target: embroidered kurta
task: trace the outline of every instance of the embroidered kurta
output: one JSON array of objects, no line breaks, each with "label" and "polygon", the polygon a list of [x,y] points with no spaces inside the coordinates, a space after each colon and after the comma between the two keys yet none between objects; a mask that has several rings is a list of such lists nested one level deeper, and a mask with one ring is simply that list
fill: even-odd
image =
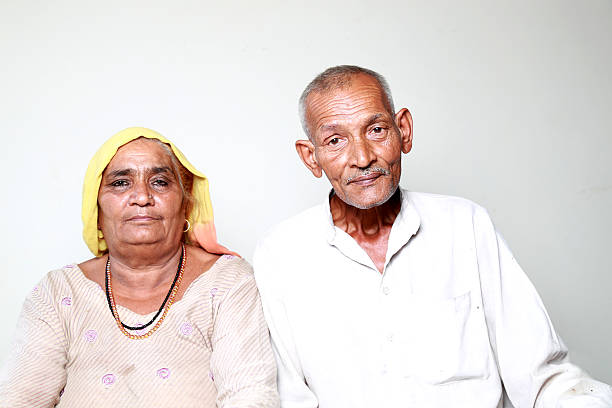
[{"label": "embroidered kurta", "polygon": [[401,209],[391,229],[383,274],[379,272],[367,254],[351,236],[333,224],[328,200],[280,224],[260,241],[254,256],[254,267],[278,363],[279,390],[283,408],[459,407],[474,408],[497,408],[509,400],[518,408],[612,407],[612,388],[591,378],[568,360],[566,349],[556,332],[537,293],[495,229],[486,211],[467,199],[403,191]]},{"label": "embroidered kurta", "polygon": [[[26,299],[18,324],[16,339],[0,380],[0,407],[117,407],[122,406],[141,407],[166,406],[189,407],[277,407],[276,369],[258,293],[250,265],[238,257],[224,255],[207,271],[193,281],[181,299],[172,305],[164,322],[152,336],[143,340],[131,340],[121,333],[108,307],[105,292],[98,284],[86,278],[77,265],[73,264],[51,272],[35,287]],[[119,305],[118,312],[123,322],[131,326],[147,323],[155,314],[139,315]]]}]

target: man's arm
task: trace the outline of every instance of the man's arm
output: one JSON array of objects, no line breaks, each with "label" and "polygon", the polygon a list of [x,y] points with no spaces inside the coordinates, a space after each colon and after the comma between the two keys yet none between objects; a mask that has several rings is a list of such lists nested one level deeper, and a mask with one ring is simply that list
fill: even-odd
[{"label": "man's arm", "polygon": [[612,387],[592,379],[578,367],[570,363],[567,354],[567,349],[555,331],[542,302],[535,289],[512,255],[504,240],[496,232],[485,210],[479,209],[475,212],[474,221],[482,295],[490,340],[496,356],[498,368],[508,397],[516,408],[529,407],[553,407],[562,408],[585,407],[612,407]]},{"label": "man's arm", "polygon": [[286,314],[284,304],[281,298],[282,290],[278,288],[279,280],[274,278],[280,276],[283,272],[275,261],[277,257],[263,245],[260,243],[255,252],[253,262],[255,273],[255,278],[260,292],[264,313],[270,332],[273,350],[277,364],[278,389],[280,396],[282,408],[318,408],[318,402],[316,397],[306,384],[299,357],[296,349],[290,324]]}]

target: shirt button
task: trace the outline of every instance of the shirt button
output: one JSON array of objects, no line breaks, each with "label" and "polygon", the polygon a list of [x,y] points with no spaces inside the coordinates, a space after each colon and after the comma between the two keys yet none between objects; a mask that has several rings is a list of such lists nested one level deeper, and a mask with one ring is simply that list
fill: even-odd
[{"label": "shirt button", "polygon": [[384,295],[388,295],[390,292],[390,288],[387,286],[383,286],[382,291]]},{"label": "shirt button", "polygon": [[392,334],[388,334],[387,337],[388,342],[393,342],[394,338],[394,335]]}]

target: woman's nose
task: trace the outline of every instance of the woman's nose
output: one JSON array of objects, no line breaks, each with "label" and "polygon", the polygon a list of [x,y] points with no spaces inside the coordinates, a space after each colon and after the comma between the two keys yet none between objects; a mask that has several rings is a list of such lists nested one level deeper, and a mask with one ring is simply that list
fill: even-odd
[{"label": "woman's nose", "polygon": [[138,182],[134,184],[131,196],[131,203],[137,205],[142,206],[149,205],[153,203],[153,196],[151,191],[147,183],[142,182]]}]

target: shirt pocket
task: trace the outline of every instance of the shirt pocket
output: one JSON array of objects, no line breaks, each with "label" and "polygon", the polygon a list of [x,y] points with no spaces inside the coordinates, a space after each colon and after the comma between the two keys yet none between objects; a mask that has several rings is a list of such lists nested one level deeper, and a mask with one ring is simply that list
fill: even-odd
[{"label": "shirt pocket", "polygon": [[407,319],[403,319],[405,324],[399,329],[397,345],[401,348],[397,353],[400,357],[398,361],[400,365],[399,370],[404,377],[432,384],[447,384],[469,380],[484,379],[489,376],[489,359],[490,351],[487,332],[480,302],[472,302],[471,291],[452,298],[440,300],[418,299],[411,299],[408,303]]}]

